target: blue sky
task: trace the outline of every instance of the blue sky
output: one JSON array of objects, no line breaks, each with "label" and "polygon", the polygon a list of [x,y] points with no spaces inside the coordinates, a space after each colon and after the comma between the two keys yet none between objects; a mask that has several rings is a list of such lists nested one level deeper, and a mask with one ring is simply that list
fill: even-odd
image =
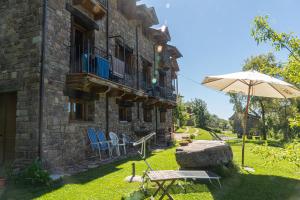
[{"label": "blue sky", "polygon": [[[262,53],[273,52],[273,48],[266,44],[258,46],[250,35],[253,18],[258,15],[269,15],[271,24],[276,30],[286,32],[293,32],[298,35],[300,34],[300,0],[187,0],[142,0],[142,2],[155,7],[159,19],[162,25],[166,24],[169,28],[172,38],[171,43],[177,46],[184,56],[179,62],[181,68],[179,82],[180,93],[184,96],[185,100],[189,100],[195,98],[201,98],[207,103],[209,111],[225,119],[232,115],[232,104],[229,103],[229,98],[224,94],[201,86],[200,83],[205,76],[222,74],[240,71],[245,59],[253,55],[257,55]],[[286,52],[275,52],[278,61],[284,62],[286,59]],[[200,82],[198,84],[188,79],[190,79]]]}]

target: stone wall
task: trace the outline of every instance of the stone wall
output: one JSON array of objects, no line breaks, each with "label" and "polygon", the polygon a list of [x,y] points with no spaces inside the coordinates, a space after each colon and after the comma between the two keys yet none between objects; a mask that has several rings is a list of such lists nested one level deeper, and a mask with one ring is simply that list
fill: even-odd
[{"label": "stone wall", "polygon": [[[93,127],[105,131],[106,125],[105,110],[106,106],[105,95],[101,94],[93,101],[95,108],[94,120],[89,122],[83,121],[69,121],[69,90],[66,86],[66,77],[70,70],[71,24],[71,14],[66,9],[66,3],[71,3],[71,0],[50,0],[47,9],[45,80],[45,91],[43,120],[42,149],[42,157],[47,168],[54,170],[59,169],[66,165],[71,165],[79,162],[92,155],[85,130],[89,127]],[[17,108],[16,163],[23,165],[28,163],[38,155],[38,132],[40,71],[42,16],[42,0],[22,0],[14,1],[2,0],[0,6],[0,92],[17,91]],[[117,35],[124,37],[126,45],[133,49],[134,54],[136,54],[136,30],[138,30],[139,40],[139,55],[153,63],[154,57],[153,47],[154,43],[143,35],[140,21],[134,20],[129,20],[117,10],[116,0],[111,0],[109,10],[110,36]],[[167,110],[167,123],[160,123],[158,111],[155,117],[155,109],[152,110],[152,122],[144,122],[142,103],[134,103],[132,110],[132,122],[119,122],[119,107],[116,101],[116,97],[109,97],[109,131],[134,135],[134,131],[143,128],[152,132],[156,129],[156,116],[158,122],[158,128],[172,128],[172,110]],[[106,50],[106,16],[98,22],[100,29],[94,31],[95,37],[95,45],[99,48]],[[137,77],[135,72],[133,76],[127,77],[126,81],[136,88]],[[109,39],[109,53],[114,54],[115,39]],[[141,58],[139,58],[139,80],[142,81],[142,73]],[[167,79],[171,78],[170,71],[167,71]]]},{"label": "stone wall", "polygon": [[40,63],[41,37],[42,5],[40,0],[33,0],[29,1],[25,0],[12,1],[6,0],[1,0],[0,3],[0,85],[0,92],[6,92],[17,91],[16,131],[16,159],[15,163],[16,167],[20,167],[31,162],[38,154],[38,116],[39,111],[38,107],[39,97]]}]

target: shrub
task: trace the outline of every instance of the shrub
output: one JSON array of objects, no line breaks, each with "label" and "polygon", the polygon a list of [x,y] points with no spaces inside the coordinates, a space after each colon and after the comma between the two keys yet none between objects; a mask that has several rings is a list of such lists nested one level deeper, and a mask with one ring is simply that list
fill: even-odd
[{"label": "shrub", "polygon": [[208,128],[207,126],[206,130],[212,132],[216,133],[220,133],[223,131],[219,128]]},{"label": "shrub", "polygon": [[195,139],[196,137],[196,135],[195,134],[191,134],[190,137],[190,139]]},{"label": "shrub", "polygon": [[[274,163],[272,162],[276,162],[284,160],[295,164],[296,166],[300,167],[300,145],[299,143],[295,141],[296,142],[289,143],[284,146],[284,148],[280,148],[280,149],[274,147],[268,146],[268,144],[266,141],[264,145],[255,146],[251,148],[251,151],[254,153],[259,155],[264,158],[270,158],[265,160],[269,160],[269,165]],[[268,163],[264,163],[267,164],[268,164]]]},{"label": "shrub", "polygon": [[240,170],[238,166],[232,162],[230,162],[225,165],[220,165],[213,168],[212,171],[218,174],[219,176],[224,177],[229,177],[233,175],[234,174],[235,174]]},{"label": "shrub", "polygon": [[42,168],[42,165],[40,160],[36,159],[26,168],[22,171],[21,171],[19,175],[17,176],[16,181],[19,182],[27,184],[38,185],[36,184],[43,185],[49,185],[50,183],[50,176],[48,172]]}]

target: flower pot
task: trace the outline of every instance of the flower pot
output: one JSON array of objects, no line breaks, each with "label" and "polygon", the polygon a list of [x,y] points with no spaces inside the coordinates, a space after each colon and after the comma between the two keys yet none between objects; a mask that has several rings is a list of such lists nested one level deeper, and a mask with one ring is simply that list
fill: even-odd
[{"label": "flower pot", "polygon": [[0,177],[0,188],[4,188],[6,184],[6,178]]},{"label": "flower pot", "polygon": [[180,142],[180,144],[179,142],[180,146],[188,146],[189,143],[187,142]]}]

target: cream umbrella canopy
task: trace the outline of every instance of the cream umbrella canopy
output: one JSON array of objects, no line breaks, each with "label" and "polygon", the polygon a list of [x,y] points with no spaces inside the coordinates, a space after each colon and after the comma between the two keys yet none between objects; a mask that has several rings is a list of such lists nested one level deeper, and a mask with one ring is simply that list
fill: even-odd
[{"label": "cream umbrella canopy", "polygon": [[250,99],[251,96],[255,96],[275,98],[281,98],[285,99],[290,98],[295,98],[300,96],[300,90],[292,84],[286,82],[253,70],[247,71],[228,74],[215,76],[209,76],[204,79],[202,83],[204,85],[211,88],[228,93],[241,93],[247,96],[247,101],[244,118],[244,129],[243,134],[242,157],[242,166],[244,166],[244,159],[245,141],[246,131],[248,116],[248,111]]}]

